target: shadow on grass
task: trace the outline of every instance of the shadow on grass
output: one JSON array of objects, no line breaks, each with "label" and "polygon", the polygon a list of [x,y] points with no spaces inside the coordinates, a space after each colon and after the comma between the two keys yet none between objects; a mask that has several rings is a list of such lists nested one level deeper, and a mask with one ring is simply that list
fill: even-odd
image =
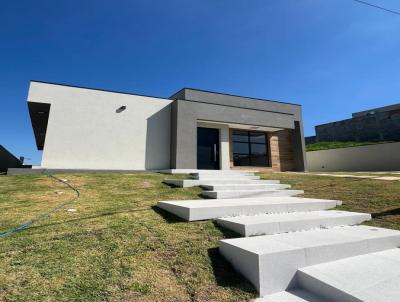
[{"label": "shadow on grass", "polygon": [[239,234],[220,225],[214,220],[213,223],[216,229],[217,228],[222,234],[224,239],[239,238],[243,237]]},{"label": "shadow on grass", "polygon": [[151,210],[151,207],[145,207],[147,208],[143,208],[132,210],[121,211],[107,212],[96,215],[89,216],[73,219],[57,222],[35,226],[30,227],[29,229],[36,229],[57,225],[70,223],[87,220],[116,215],[119,214],[133,213],[136,212],[147,211]]},{"label": "shadow on grass", "polygon": [[257,294],[257,293],[253,285],[248,281],[240,274],[236,271],[230,263],[224,259],[222,255],[219,252],[218,248],[209,248],[208,251],[208,257],[210,258],[214,276],[218,285],[223,287],[236,288],[244,291],[250,293]]},{"label": "shadow on grass", "polygon": [[400,208],[396,208],[394,209],[388,210],[381,212],[373,213],[371,214],[372,218],[382,218],[386,216],[395,215],[400,215]]},{"label": "shadow on grass", "polygon": [[167,211],[157,207],[158,206],[152,206],[151,208],[158,214],[168,223],[175,223],[188,222],[183,219],[168,212]]},{"label": "shadow on grass", "polygon": [[182,188],[178,186],[173,184],[169,183],[162,182],[162,184],[164,187],[175,188]]}]

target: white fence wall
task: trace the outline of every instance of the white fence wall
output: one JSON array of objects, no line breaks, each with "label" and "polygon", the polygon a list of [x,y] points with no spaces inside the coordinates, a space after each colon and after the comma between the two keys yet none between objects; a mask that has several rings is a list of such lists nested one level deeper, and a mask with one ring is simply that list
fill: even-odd
[{"label": "white fence wall", "polygon": [[329,171],[400,171],[400,142],[395,143],[388,143],[335,149],[316,151],[311,151],[307,152],[308,171],[314,172]]}]

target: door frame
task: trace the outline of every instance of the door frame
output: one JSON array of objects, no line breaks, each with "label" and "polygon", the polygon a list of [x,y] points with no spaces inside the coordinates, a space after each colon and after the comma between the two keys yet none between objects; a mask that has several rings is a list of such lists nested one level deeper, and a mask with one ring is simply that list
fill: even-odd
[{"label": "door frame", "polygon": [[[220,170],[221,168],[221,149],[220,145],[221,141],[221,137],[220,128],[206,127],[201,127],[197,126],[197,130],[196,131],[197,135],[196,144],[196,159],[197,169],[202,170],[200,169],[208,170],[206,169]],[[214,149],[215,167],[213,168],[199,168],[199,151],[198,142],[199,138],[198,137],[199,133],[199,129],[206,129],[211,131],[215,131],[217,134],[217,140],[215,144],[214,145]]]}]

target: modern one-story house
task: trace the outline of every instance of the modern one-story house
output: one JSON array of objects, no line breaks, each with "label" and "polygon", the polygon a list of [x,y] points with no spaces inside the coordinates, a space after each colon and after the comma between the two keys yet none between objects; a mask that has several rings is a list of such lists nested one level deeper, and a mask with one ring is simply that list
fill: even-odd
[{"label": "modern one-story house", "polygon": [[270,169],[278,171],[294,170],[303,172],[306,165],[304,140],[300,105],[185,88],[167,98],[152,97],[119,92],[49,83],[32,81],[29,88],[28,105],[33,129],[38,150],[43,150],[41,167],[49,169],[129,170],[192,169],[238,169],[245,168]]}]

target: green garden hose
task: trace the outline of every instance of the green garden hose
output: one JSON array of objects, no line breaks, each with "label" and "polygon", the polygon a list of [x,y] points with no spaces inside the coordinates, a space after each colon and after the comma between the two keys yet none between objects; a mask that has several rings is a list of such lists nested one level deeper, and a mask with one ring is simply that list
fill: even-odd
[{"label": "green garden hose", "polygon": [[53,213],[57,211],[67,205],[72,203],[77,200],[80,196],[80,192],[77,188],[70,184],[66,181],[49,174],[46,173],[46,169],[42,173],[53,179],[57,180],[57,181],[62,183],[68,187],[75,192],[75,196],[72,198],[54,207],[49,210],[38,215],[26,222],[12,229],[5,232],[0,233],[0,238],[4,238],[12,235],[16,233],[24,230],[28,228],[33,224],[38,221],[49,216]]}]

